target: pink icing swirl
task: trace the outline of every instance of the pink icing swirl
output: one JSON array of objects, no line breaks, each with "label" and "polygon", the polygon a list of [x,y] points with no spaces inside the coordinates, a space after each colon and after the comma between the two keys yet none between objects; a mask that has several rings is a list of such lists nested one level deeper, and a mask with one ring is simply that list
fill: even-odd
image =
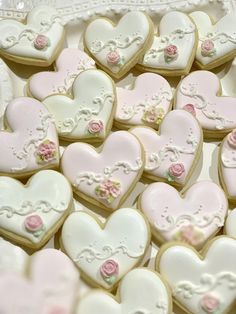
[{"label": "pink icing swirl", "polygon": [[228,143],[232,148],[236,149],[236,129],[234,129],[229,135],[228,133],[227,139]]},{"label": "pink icing swirl", "polygon": [[25,227],[28,231],[33,232],[35,232],[41,230],[43,226],[43,222],[40,216],[38,215],[33,215],[26,217],[26,218],[24,222]]},{"label": "pink icing swirl", "polygon": [[215,51],[214,44],[213,40],[207,39],[206,40],[202,42],[201,47],[201,54],[204,56],[212,56]]},{"label": "pink icing swirl", "polygon": [[108,52],[107,56],[106,57],[107,63],[113,65],[117,65],[120,61],[120,55],[118,51],[116,50],[117,51],[112,51]]},{"label": "pink icing swirl", "polygon": [[37,36],[34,41],[34,47],[39,50],[42,50],[48,46],[49,46],[49,38],[47,36],[43,35],[39,35],[41,34],[37,35]]},{"label": "pink icing swirl", "polygon": [[210,294],[207,294],[202,297],[201,304],[202,309],[207,313],[214,313],[218,310],[220,305],[220,301],[214,296]]},{"label": "pink icing swirl", "polygon": [[172,164],[169,168],[168,172],[170,176],[175,178],[179,178],[184,174],[185,170],[184,165],[181,163],[175,163],[177,164]]},{"label": "pink icing swirl", "polygon": [[101,265],[100,272],[103,278],[107,278],[112,276],[114,275],[118,275],[119,270],[119,266],[118,263],[111,259],[106,261]]},{"label": "pink icing swirl", "polygon": [[194,105],[190,104],[186,104],[183,108],[184,110],[189,112],[190,113],[194,116],[196,116],[196,113]]},{"label": "pink icing swirl", "polygon": [[104,127],[103,122],[100,120],[91,120],[88,125],[88,129],[89,133],[93,134],[97,134],[102,132]]}]

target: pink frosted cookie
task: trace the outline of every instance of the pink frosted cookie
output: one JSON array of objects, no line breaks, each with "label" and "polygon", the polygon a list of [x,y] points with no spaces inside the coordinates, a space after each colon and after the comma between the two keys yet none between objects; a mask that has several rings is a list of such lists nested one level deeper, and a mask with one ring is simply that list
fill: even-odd
[{"label": "pink frosted cookie", "polygon": [[219,78],[214,73],[207,71],[203,71],[199,70],[191,73],[182,80],[177,88],[175,102],[175,109],[183,109],[192,113],[196,117],[203,129],[205,137],[207,137],[220,139],[234,128],[236,127],[236,98],[223,96],[220,96],[221,90],[221,86]]},{"label": "pink frosted cookie", "polygon": [[46,170],[39,172],[32,176],[25,187],[21,182],[9,177],[0,176],[0,233],[15,242],[34,249],[42,247],[53,235],[59,228],[68,214],[72,207],[72,192],[70,184],[63,175],[58,172],[51,170]]},{"label": "pink frosted cookie", "polygon": [[222,142],[220,149],[219,158],[219,174],[221,182],[222,185],[230,201],[234,203],[236,202],[236,187],[235,183],[236,175],[236,129],[233,130],[233,131],[226,136]]},{"label": "pink frosted cookie", "polygon": [[163,242],[175,240],[181,241],[190,244],[199,250],[205,242],[216,234],[224,224],[225,217],[228,209],[228,204],[226,196],[220,187],[214,183],[209,181],[200,181],[191,186],[188,190],[181,194],[175,189],[168,184],[159,182],[149,185],[141,195],[138,203],[140,208],[148,219],[152,228],[153,234],[158,241]]},{"label": "pink frosted cookie", "polygon": [[124,15],[115,26],[111,20],[100,17],[91,21],[85,30],[84,39],[85,48],[96,61],[96,63],[110,75],[118,79],[124,75],[137,63],[139,58],[147,49],[151,43],[153,38],[153,25],[151,20],[144,12],[134,11]]},{"label": "pink frosted cookie", "polygon": [[135,81],[132,89],[128,89],[119,87],[116,88],[117,94],[117,107],[115,117],[115,122],[118,127],[125,128],[129,128],[136,125],[147,125],[157,129],[167,112],[171,109],[172,91],[168,81],[159,75],[150,73],[145,73],[137,77]]},{"label": "pink frosted cookie", "polygon": [[0,309],[0,313],[9,314],[71,314],[73,310],[77,294],[79,274],[75,267],[68,257],[60,251],[53,249],[45,249],[34,254],[28,261],[27,278],[16,274],[9,274],[0,273],[0,292],[1,296]]},{"label": "pink frosted cookie", "polygon": [[171,294],[168,287],[162,277],[157,273],[146,268],[138,268],[131,271],[124,277],[119,286],[118,291],[116,296],[107,293],[101,290],[93,290],[81,299],[75,312],[75,314],[148,314],[172,314],[172,301]]},{"label": "pink frosted cookie", "polygon": [[7,126],[6,130],[0,132],[0,144],[1,148],[0,161],[0,173],[10,175],[14,177],[24,177],[33,173],[41,169],[58,167],[59,162],[58,139],[56,129],[50,114],[44,105],[38,101],[27,97],[19,97],[10,102],[5,113],[5,121]]},{"label": "pink frosted cookie", "polygon": [[199,11],[193,12],[190,15],[197,27],[199,36],[198,46],[195,59],[197,64],[201,69],[205,69],[209,70],[219,66],[232,59],[233,59],[236,54],[236,35],[235,30],[236,22],[236,13],[232,11],[233,12],[229,12],[220,19],[215,23],[213,23],[211,17],[207,13]]},{"label": "pink frosted cookie", "polygon": [[64,223],[61,234],[61,240],[62,248],[75,263],[82,275],[90,284],[101,287],[107,290],[111,290],[115,288],[120,279],[130,270],[140,264],[150,243],[150,232],[148,223],[140,212],[134,209],[128,208],[123,208],[113,212],[104,224],[92,214],[80,211],[72,213]]},{"label": "pink frosted cookie", "polygon": [[208,243],[201,252],[201,255],[190,246],[180,244],[175,242],[163,246],[157,255],[156,268],[167,282],[172,290],[172,294],[176,303],[188,313],[195,314],[224,314],[235,313],[236,289],[236,240],[225,236],[221,236],[215,238]]},{"label": "pink frosted cookie", "polygon": [[189,73],[194,59],[197,46],[197,31],[195,25],[188,15],[184,13],[176,11],[172,11],[164,15],[157,27],[158,31],[153,40],[151,47],[146,52],[139,62],[137,66],[140,70],[150,71],[170,76],[178,76]]},{"label": "pink frosted cookie", "polygon": [[93,59],[89,57],[86,53],[78,49],[74,48],[64,48],[55,62],[55,72],[48,71],[36,73],[29,79],[27,87],[27,93],[31,96],[39,100],[42,100],[48,96],[54,94],[64,94],[70,92],[70,89],[74,80],[79,73],[87,69],[94,68],[96,67]]},{"label": "pink frosted cookie", "polygon": [[59,136],[63,139],[71,141],[82,140],[89,142],[102,141],[107,136],[111,129],[115,110],[116,100],[115,86],[111,78],[103,71],[94,69],[90,69],[79,74],[74,81],[72,88],[72,95],[61,95],[59,94],[50,96],[43,100],[43,104],[48,108],[49,112],[53,115]]},{"label": "pink frosted cookie", "polygon": [[160,126],[158,134],[154,129],[146,127],[136,127],[131,129],[131,133],[137,136],[144,148],[146,156],[144,170],[144,176],[156,181],[165,181],[180,187],[184,186],[188,180],[200,156],[200,152],[202,147],[202,134],[201,129],[195,118],[190,114],[182,110],[173,110],[167,114]]},{"label": "pink frosted cookie", "polygon": [[55,8],[44,5],[33,8],[30,13],[28,13],[27,18],[24,22],[20,22],[13,19],[4,19],[0,21],[0,31],[1,35],[0,48],[0,54],[8,59],[24,64],[30,64],[40,66],[49,66],[56,58],[62,46],[64,37],[64,28],[62,19]]},{"label": "pink frosted cookie", "polygon": [[117,131],[108,136],[102,147],[96,149],[92,146],[84,143],[74,143],[68,146],[65,150],[62,157],[61,164],[62,170],[64,174],[69,180],[73,186],[75,193],[92,203],[109,210],[114,210],[120,207],[142,174],[143,169],[144,159],[142,147],[137,138],[127,131]]}]

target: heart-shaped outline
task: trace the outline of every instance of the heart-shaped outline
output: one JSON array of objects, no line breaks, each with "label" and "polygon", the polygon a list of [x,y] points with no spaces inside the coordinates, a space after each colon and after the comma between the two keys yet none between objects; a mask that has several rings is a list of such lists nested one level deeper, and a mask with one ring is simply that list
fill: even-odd
[{"label": "heart-shaped outline", "polygon": [[[4,214],[5,222],[3,221],[0,231],[1,235],[9,239],[26,247],[34,249],[38,249],[45,245],[61,226],[73,207],[73,202],[71,185],[65,177],[59,172],[51,170],[47,170],[43,171],[40,171],[35,174],[24,184],[22,182],[10,177],[0,177],[0,183],[5,184],[5,188],[7,191],[8,184],[12,195],[14,189],[13,186],[22,190],[23,195],[20,195],[19,199],[22,199],[21,207],[18,209],[10,205],[10,203],[4,203],[0,208],[0,214]],[[57,207],[49,202],[47,196],[43,199],[39,197],[41,190],[33,203],[33,197],[28,199],[24,199],[26,191],[25,189],[33,189],[35,184],[39,181],[41,186],[42,182],[48,183],[48,176],[52,176],[52,181],[59,182],[55,189],[53,185],[52,192],[54,188],[54,197],[58,206]],[[7,221],[11,224],[10,220],[16,213],[20,216],[20,225],[19,227],[23,229],[20,234],[10,226],[7,229]],[[28,228],[29,222],[27,223],[26,219],[36,215],[37,211],[41,212],[41,215],[37,215],[37,217],[41,226],[35,227],[36,230]],[[57,219],[51,219],[46,225],[46,215],[52,211],[57,214]],[[63,193],[67,200],[63,199],[59,202],[58,201],[58,190],[63,187]],[[31,191],[26,190],[29,194]],[[48,192],[46,189],[46,195]],[[17,219],[15,223],[18,223]]]},{"label": "heart-shaped outline", "polygon": [[[114,114],[116,109],[116,94],[115,85],[112,79],[103,71],[95,69],[88,69],[78,74],[72,85],[71,95],[67,94],[56,94],[49,96],[43,100],[43,103],[51,114],[53,115],[58,134],[60,139],[72,142],[80,140],[86,142],[91,143],[104,141],[108,135],[112,127]],[[70,105],[73,108],[79,107],[72,115],[67,116],[62,122],[55,113],[57,109],[69,107]],[[98,123],[102,123],[102,131],[93,133],[89,132],[88,128],[90,122],[95,121]],[[81,122],[85,124],[83,136],[72,133],[82,129]],[[106,114],[106,107],[110,106],[110,114],[104,118],[100,116]],[[90,86],[91,82],[93,82],[93,86],[85,90],[86,86]],[[84,99],[86,95],[89,97],[87,103]],[[68,113],[68,110],[63,109],[62,113]],[[93,95],[94,99],[89,99]],[[81,102],[78,101],[82,98]]]},{"label": "heart-shaped outline", "polygon": [[[120,208],[111,214],[104,223],[93,213],[82,211],[75,212],[70,215],[65,222],[62,228],[60,238],[60,246],[63,252],[69,256],[73,260],[80,272],[82,278],[90,285],[94,287],[99,287],[107,291],[113,291],[117,286],[120,281],[130,270],[135,268],[141,264],[149,247],[151,239],[151,234],[149,224],[144,215],[138,210],[131,208]],[[122,216],[126,215],[130,220],[132,215],[136,224],[138,219],[140,226],[142,222],[143,237],[142,241],[136,243],[141,251],[141,252],[132,251],[132,248],[128,248],[125,244],[125,240],[119,241],[122,237],[122,230],[120,230],[119,239],[118,237],[119,244],[117,247],[113,247],[109,244],[104,243],[104,245],[101,249],[102,253],[96,252],[96,246],[93,252],[93,245],[85,246],[81,245],[82,251],[73,255],[72,250],[75,250],[70,242],[67,246],[65,242],[66,238],[71,239],[74,229],[66,225],[73,226],[76,224],[75,217],[78,221],[79,215],[82,215],[81,219],[86,219],[88,224],[92,229],[94,225],[98,229],[94,229],[94,235],[98,232],[101,237],[106,234],[109,237],[108,231],[112,232],[110,225],[115,223],[117,218],[119,222]],[[109,283],[103,279],[100,272],[100,276],[94,274],[98,278],[93,278],[93,273],[91,276],[83,267],[79,265],[79,259],[85,258],[87,263],[91,263],[93,260],[103,261],[112,260],[113,256],[117,255],[121,253],[130,260],[134,259],[134,263],[127,267],[128,269],[123,270],[123,275],[117,274],[117,277]],[[126,269],[126,265],[122,262],[122,256],[120,256],[118,261],[122,263],[122,267]],[[119,272],[121,264],[117,266]],[[104,263],[96,267],[101,267],[105,262]],[[69,229],[69,237],[68,234],[68,227]],[[97,241],[95,237],[94,242]],[[131,245],[132,241],[128,244]],[[67,251],[71,249],[71,252]],[[132,225],[131,220],[130,223]],[[133,234],[134,238],[135,234]]]},{"label": "heart-shaped outline", "polygon": [[[176,240],[180,241],[184,243],[188,241],[194,247],[199,250],[207,241],[215,236],[220,230],[224,226],[224,222],[228,211],[228,202],[222,189],[212,181],[199,181],[180,192],[173,187],[165,183],[157,182],[149,185],[140,195],[138,199],[138,207],[148,220],[151,226],[152,233],[156,240],[158,242],[162,244],[168,242]],[[172,202],[173,198],[176,198],[176,207],[179,202],[188,202],[189,196],[192,197],[194,189],[200,189],[199,194],[200,193],[209,189],[209,196],[211,187],[215,190],[215,195],[222,198],[218,202],[219,208],[215,211],[211,210],[208,216],[207,213],[208,205],[204,206],[201,202],[204,200],[199,199],[199,207],[195,207],[195,212],[193,212],[193,208],[187,207],[182,211],[177,211],[173,214],[171,210],[175,207],[164,206],[164,204],[169,204],[165,194],[160,192],[156,195],[156,189],[165,190],[171,197],[169,198],[170,204],[174,205]],[[154,199],[159,200],[158,204],[161,203],[161,196],[162,194],[164,199],[163,210],[162,212],[156,204],[155,210],[157,213],[155,221],[149,216],[154,215],[154,210],[149,204],[142,204],[149,199],[148,194],[150,194],[154,204]],[[203,229],[215,224],[216,227],[207,237]],[[193,226],[193,228],[184,235],[184,229],[181,235],[181,229],[189,226]],[[175,231],[174,235],[172,234],[173,228]],[[200,214],[203,216],[195,216]],[[184,205],[179,207],[184,208]],[[192,200],[196,202],[196,199]],[[197,231],[195,228],[197,225]],[[165,232],[168,234],[165,236]],[[189,202],[191,205],[191,200]],[[159,230],[157,225],[159,225]]]},{"label": "heart-shaped outline", "polygon": [[[140,125],[145,125],[153,127],[154,129],[158,129],[160,123],[164,116],[170,111],[172,107],[172,103],[173,95],[171,87],[166,79],[161,76],[157,74],[151,73],[144,73],[136,77],[130,89],[119,87],[116,88],[117,96],[117,106],[114,120],[114,124],[119,128],[124,129],[128,129],[135,126]],[[153,107],[156,109],[161,109],[165,112],[155,113],[157,116],[158,122],[149,123],[145,118],[145,113],[152,113],[150,111]],[[132,122],[132,120],[137,114],[138,116],[141,111],[143,115],[142,119],[134,118],[138,120]],[[124,118],[121,117],[122,113]]]},{"label": "heart-shaped outline", "polygon": [[[74,192],[80,197],[86,201],[106,210],[113,211],[121,207],[130,193],[130,190],[133,189],[135,185],[139,180],[142,175],[144,166],[144,154],[142,146],[136,136],[127,131],[117,131],[110,134],[102,145],[97,148],[89,144],[79,142],[71,144],[67,147],[63,153],[61,160],[61,168],[62,172],[68,179],[71,183],[73,187]],[[108,144],[107,145],[108,140],[110,145],[111,138],[122,135],[123,139],[126,133],[129,137],[128,142],[132,138],[135,142],[135,147],[139,150],[140,156],[136,157],[133,161],[133,166],[128,162],[124,160],[113,161],[113,163],[119,163],[116,165],[105,165],[99,176],[99,181],[97,182],[96,175],[94,177],[94,173],[90,172],[82,172],[83,176],[76,179],[72,182],[70,175],[66,174],[67,163],[71,165],[72,159],[64,156],[70,154],[77,155],[77,151],[73,151],[68,153],[68,151],[78,147],[78,151],[81,147],[86,149],[86,153],[92,154],[96,154],[95,159],[102,155],[104,150]],[[92,180],[92,184],[95,183],[101,183],[105,181],[105,179],[112,179],[112,173],[105,173],[107,168],[111,169],[115,169],[118,165],[117,171],[122,170],[124,174],[129,174],[133,172],[137,172],[136,176],[129,185],[129,187],[122,196],[121,192],[110,202],[107,202],[106,199],[100,198],[100,202],[98,195],[97,198],[90,196],[86,193],[80,191],[78,187],[84,177],[87,181],[87,184],[91,185],[89,180]],[[121,186],[120,182],[115,179],[111,182],[115,185],[119,185],[118,189],[120,190]],[[116,202],[116,198],[120,198],[119,202],[114,206],[112,202]],[[70,174],[72,172],[69,170]],[[127,146],[126,152],[128,148]],[[73,173],[74,176],[74,170]]]},{"label": "heart-shaped outline", "polygon": [[[95,61],[91,58],[83,51],[77,48],[64,48],[56,60],[53,66],[55,71],[50,71],[40,72],[32,75],[28,80],[26,87],[26,92],[29,97],[35,98],[41,101],[47,97],[51,95],[58,94],[70,94],[72,85],[77,75],[83,71],[87,69],[96,69]],[[56,78],[56,84],[54,83]]]},{"label": "heart-shaped outline", "polygon": [[[122,293],[123,288],[125,291],[123,292],[126,296],[127,289],[125,289],[126,283],[132,281],[133,283],[133,276],[137,276],[140,280],[140,284],[143,284],[144,282],[143,276],[148,275],[147,274],[154,277],[154,275],[161,285],[160,289],[164,289],[167,297],[166,302],[169,304],[164,304],[160,301],[156,304],[157,312],[151,314],[172,314],[172,299],[171,292],[167,283],[165,279],[158,273],[153,270],[148,270],[150,269],[140,267],[132,270],[123,277],[119,284],[118,289],[115,296],[112,294],[105,291],[98,290],[94,290],[88,293],[83,299],[78,302],[76,313],[79,314],[88,314],[88,312],[84,312],[83,309],[81,311],[81,307],[83,304],[83,302],[89,302],[90,298],[94,296],[94,297],[98,296],[100,298],[104,296],[115,302],[119,305],[122,305],[122,300],[123,298]],[[143,308],[129,312],[129,314],[148,314],[152,312],[150,312]],[[96,313],[101,313],[98,306]],[[136,284],[133,291],[137,291],[137,286]],[[152,290],[147,290],[152,295]],[[138,300],[143,298],[143,293]],[[151,285],[149,281],[150,286],[153,288],[153,282]],[[94,310],[93,312],[89,313],[90,314],[92,313],[95,314]],[[108,314],[112,313],[106,311]],[[159,294],[156,297],[158,298]]]},{"label": "heart-shaped outline", "polygon": [[[0,21],[0,28],[1,32],[5,34],[4,24],[10,25],[10,29],[13,27],[20,29],[18,34],[10,32],[10,35],[4,39],[0,43],[0,55],[12,61],[17,62],[22,64],[40,66],[44,67],[46,66],[50,66],[59,54],[64,41],[65,33],[63,22],[61,17],[56,10],[56,9],[51,6],[43,5],[39,5],[31,10],[27,15],[23,22],[18,21],[14,19],[8,19],[6,18]],[[48,57],[44,53],[45,48],[37,48],[34,45],[34,41],[38,35],[43,35],[47,37],[47,41],[46,48],[51,45],[51,40],[55,38],[55,37],[44,35],[52,31],[54,24],[57,26],[56,31],[56,36],[60,35],[55,44],[54,42],[54,49]],[[29,42],[26,55],[22,50],[22,55],[19,55],[19,53],[15,52],[15,46],[23,39],[21,38],[26,38]],[[27,56],[29,48],[35,47],[33,51],[37,56]],[[11,53],[8,49],[14,49]],[[1,30],[1,25],[3,25],[3,30]],[[58,34],[60,29],[61,33]],[[49,35],[55,35],[54,33]]]},{"label": "heart-shaped outline", "polygon": [[[151,173],[153,171],[158,168],[151,169],[150,171],[145,170],[146,163],[144,169],[143,176],[154,181],[159,181],[168,183],[178,188],[182,188],[187,183],[191,176],[199,160],[200,156],[200,152],[202,148],[203,142],[203,137],[200,125],[198,123],[190,114],[180,110],[173,110],[166,114],[159,127],[158,131],[146,126],[140,126],[131,128],[129,131],[136,136],[140,141],[144,148],[146,161],[148,160],[152,168],[158,165],[159,162],[164,160],[161,159],[164,153],[172,153],[174,157],[177,156],[177,161],[176,159],[172,160],[172,154],[169,158],[169,163],[168,167],[176,163],[181,163],[182,165],[181,160],[178,156],[186,151],[194,149],[194,153],[190,153],[195,156],[192,161],[192,164],[183,182],[181,182],[181,177],[170,177],[168,173],[168,169],[165,169],[163,176],[158,176]],[[156,137],[157,135],[157,140],[161,139],[162,136],[165,136],[163,129],[164,127],[168,131],[171,129],[166,127],[167,125],[174,115],[187,116],[185,118],[192,119],[195,124],[196,129],[198,129],[200,133],[200,137],[198,143],[191,130],[189,131],[189,135],[185,142],[187,143],[186,147],[180,147],[176,145],[171,146],[172,142],[166,144],[164,150],[159,150],[158,153],[153,152],[148,159],[146,153],[146,148],[141,137],[139,137],[138,131],[143,129],[151,134]],[[181,132],[183,126],[181,124],[179,127]],[[184,173],[187,171],[184,169]]]},{"label": "heart-shaped outline", "polygon": [[[132,11],[134,12],[129,12],[122,16],[120,20],[116,23],[115,23],[111,20],[107,18],[98,18],[91,21],[88,25],[85,31],[84,39],[84,43],[85,51],[94,59],[101,69],[102,69],[106,72],[112,77],[119,79],[129,72],[129,70],[135,66],[138,60],[137,60],[149,47],[152,41],[154,33],[154,26],[151,19],[150,18],[147,14],[140,11]],[[117,72],[112,71],[110,68],[101,62],[96,58],[96,54],[93,53],[86,43],[86,32],[89,31],[90,26],[91,28],[92,23],[99,21],[99,20],[104,21],[109,24],[109,28],[112,25],[113,29],[119,27],[120,22],[122,22],[130,15],[134,15],[134,14],[138,15],[142,15],[142,19],[144,16],[149,24],[149,30],[148,34],[146,38],[142,44],[142,46],[139,50],[135,52],[129,61],[121,66],[119,71]],[[135,41],[139,40],[138,39],[137,34],[135,38]],[[114,39],[110,39],[109,41],[113,42],[114,45]],[[136,23],[135,26],[137,27],[140,23]],[[131,44],[134,39],[131,38]],[[114,48],[117,48],[116,44]],[[100,42],[98,39],[96,41]],[[126,27],[126,31],[127,33],[127,29]],[[127,37],[129,40],[129,36]],[[120,60],[120,55],[119,58]]]},{"label": "heart-shaped outline", "polygon": [[[189,15],[185,13],[178,11],[172,11],[165,14],[161,19],[158,26],[158,31],[154,36],[153,44],[151,46],[146,52],[143,57],[136,66],[139,70],[147,72],[148,71],[161,74],[161,75],[174,77],[179,76],[185,75],[189,73],[195,58],[195,53],[197,48],[198,38],[198,33],[195,24]],[[182,53],[184,48],[188,48],[189,42],[191,40],[190,35],[192,36],[194,33],[194,43],[192,49],[188,51],[190,55],[184,56],[182,62],[186,62],[186,58],[188,60],[187,64],[184,67],[177,64],[176,67],[171,66],[172,62],[178,61],[178,57]],[[148,59],[154,59],[161,53],[161,63],[159,60],[159,67],[155,66],[155,67],[147,64]],[[186,28],[173,27],[173,21],[176,21],[176,19],[180,19],[181,23],[185,22],[189,24]],[[168,46],[173,46],[177,48],[177,50],[173,56],[165,53],[165,48],[170,47]],[[162,31],[161,28],[166,28],[171,30],[171,32],[168,31]],[[179,49],[182,49],[179,54]],[[189,38],[185,38],[186,35]],[[164,32],[164,35],[160,35],[163,33]],[[184,45],[187,43],[185,47]],[[145,63],[145,59],[147,60]],[[163,65],[161,64],[163,61]]]},{"label": "heart-shaped outline", "polygon": [[[214,238],[207,242],[207,243],[199,254],[192,246],[178,242],[172,242],[169,244],[164,244],[160,249],[157,254],[155,264],[155,270],[159,272],[162,275],[171,288],[171,285],[166,277],[161,270],[161,260],[166,251],[174,249],[176,254],[177,247],[180,247],[194,254],[200,262],[206,260],[207,256],[211,250],[218,241],[220,242],[225,240],[230,242],[235,243],[235,239],[222,235]],[[219,275],[216,279],[213,275],[204,273],[205,276],[198,278],[198,282],[200,281],[199,286],[187,281],[183,278],[182,284],[179,291],[173,291],[172,287],[172,293],[173,301],[182,309],[188,313],[193,314],[188,307],[175,297],[175,294],[183,292],[184,294],[185,289],[189,291],[189,295],[191,298],[191,292],[195,293],[194,289],[199,287],[199,295],[204,294],[204,288],[208,288],[211,293],[211,288],[217,287],[217,284],[222,284],[222,279],[227,271],[225,272],[223,271],[217,275]],[[228,314],[230,310],[235,305],[236,299],[231,306],[226,312],[218,312],[224,314]],[[236,267],[235,270],[235,274],[231,273],[234,277],[232,283],[236,284],[235,283],[236,279]],[[225,255],[223,251],[221,256],[227,256],[231,261],[231,254]],[[229,287],[231,282],[230,278],[225,277],[229,280]],[[206,313],[208,312],[203,310],[200,314]],[[177,254],[174,255],[177,261],[180,259],[176,257]],[[221,298],[225,303],[225,298]],[[222,268],[225,266],[221,263]],[[220,275],[224,275],[221,279]],[[204,283],[207,285],[204,287]],[[188,293],[186,290],[186,295]],[[191,263],[188,264],[191,265]],[[206,279],[206,281],[203,280]]]}]

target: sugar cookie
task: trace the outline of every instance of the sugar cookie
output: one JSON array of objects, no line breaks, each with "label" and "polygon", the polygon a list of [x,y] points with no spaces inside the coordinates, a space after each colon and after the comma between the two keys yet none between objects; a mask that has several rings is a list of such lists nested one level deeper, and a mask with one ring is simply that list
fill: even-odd
[{"label": "sugar cookie", "polygon": [[236,208],[229,212],[225,223],[224,232],[226,235],[231,237],[236,238]]}]

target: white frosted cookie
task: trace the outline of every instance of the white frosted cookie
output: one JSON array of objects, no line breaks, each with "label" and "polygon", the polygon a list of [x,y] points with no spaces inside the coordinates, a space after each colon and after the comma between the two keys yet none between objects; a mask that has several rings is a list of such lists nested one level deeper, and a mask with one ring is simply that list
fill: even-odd
[{"label": "white frosted cookie", "polygon": [[145,154],[144,176],[156,181],[164,181],[177,186],[180,187],[184,186],[190,177],[192,172],[198,161],[202,147],[202,131],[196,119],[189,113],[182,110],[173,110],[167,114],[160,125],[158,133],[151,128],[143,126],[131,128],[130,132],[136,136],[140,141],[144,148]]},{"label": "white frosted cookie", "polygon": [[66,148],[62,156],[61,163],[61,168],[63,173],[68,179],[72,185],[75,193],[86,200],[98,206],[108,210],[115,210],[121,206],[138,181],[142,174],[144,163],[144,156],[142,146],[136,137],[128,131],[117,131],[109,135],[102,146],[96,149],[92,146],[85,143],[73,143]]},{"label": "white frosted cookie", "polygon": [[133,268],[140,264],[150,243],[150,232],[148,223],[140,212],[134,209],[128,208],[122,208],[113,213],[104,224],[93,215],[82,211],[73,213],[67,218],[63,226],[61,234],[61,244],[63,249],[66,253],[75,263],[81,272],[81,274],[90,284],[101,287],[107,290],[112,290],[126,273]]},{"label": "white frosted cookie", "polygon": [[232,309],[235,304],[236,296],[236,240],[225,236],[221,236],[215,238],[207,244],[200,256],[192,247],[175,243],[163,246],[157,257],[157,264],[156,266],[160,273],[167,281],[172,290],[174,301],[188,313],[195,314],[226,314]]},{"label": "white frosted cookie", "polygon": [[138,125],[146,125],[157,129],[165,115],[171,110],[172,104],[172,96],[173,98],[171,87],[166,79],[157,74],[149,73],[145,73],[138,76],[130,89],[118,87],[116,88],[117,96],[117,107],[115,115],[115,124],[117,127],[126,129]]},{"label": "white frosted cookie", "polygon": [[90,70],[85,70],[76,77],[72,86],[72,95],[63,95],[59,94],[50,96],[43,100],[43,103],[54,117],[59,137],[63,139],[72,141],[83,140],[88,142],[103,141],[110,131],[112,125],[116,102],[116,95],[114,83],[108,75],[104,72],[99,70],[92,69]]},{"label": "white frosted cookie", "polygon": [[221,139],[233,129],[236,127],[236,97],[221,96],[221,86],[220,81],[216,74],[209,71],[199,70],[191,73],[180,82],[176,90],[175,101],[175,109],[183,109],[193,114],[201,125],[206,138],[214,138]]},{"label": "white frosted cookie", "polygon": [[131,271],[124,277],[119,286],[116,297],[101,290],[94,290],[81,299],[77,307],[76,314],[144,314],[172,314],[172,301],[169,289],[159,274],[158,274],[145,268],[138,268]]},{"label": "white frosted cookie", "polygon": [[212,22],[211,17],[207,13],[199,11],[191,12],[190,16],[193,20],[197,26],[199,37],[198,42],[198,46],[196,54],[196,65],[202,69],[210,70],[234,58],[236,54],[236,34],[235,30],[236,26],[236,13],[232,11],[228,13],[215,23]]},{"label": "white frosted cookie", "polygon": [[225,223],[224,229],[224,233],[228,236],[235,238],[236,238],[236,208],[229,212]]},{"label": "white frosted cookie", "polygon": [[84,40],[85,48],[96,61],[97,64],[109,74],[115,78],[119,78],[126,74],[137,62],[139,57],[148,49],[152,42],[153,38],[153,25],[151,20],[144,12],[134,11],[124,15],[115,26],[112,21],[106,18],[98,18],[90,22],[85,31]]},{"label": "white frosted cookie", "polygon": [[6,58],[19,63],[41,66],[49,66],[55,59],[59,53],[64,40],[64,28],[62,20],[55,8],[44,5],[33,8],[28,14],[26,19],[23,23],[12,19],[4,19],[0,21],[0,31],[1,35],[0,46],[0,54]]},{"label": "white frosted cookie", "polygon": [[137,66],[141,70],[154,72],[169,76],[178,76],[189,73],[191,67],[194,60],[196,48],[197,48],[197,31],[195,25],[191,19],[187,14],[177,11],[172,11],[163,16],[158,27],[158,31],[154,38],[152,45],[146,52],[139,62]]},{"label": "white frosted cookie", "polygon": [[138,206],[147,218],[152,228],[153,235],[159,242],[163,243],[174,240],[184,242],[200,249],[206,241],[214,236],[224,225],[225,218],[227,214],[228,206],[227,199],[222,189],[216,184],[210,181],[200,181],[194,184],[183,193],[179,193],[178,191],[168,184],[159,182],[150,184],[141,195],[138,202]]},{"label": "white frosted cookie", "polygon": [[0,233],[13,241],[35,249],[42,247],[52,236],[59,228],[68,214],[72,207],[72,192],[70,184],[63,175],[58,172],[51,170],[46,170],[39,172],[30,178],[29,182],[25,186],[19,181],[13,178],[1,176],[0,181]]}]

